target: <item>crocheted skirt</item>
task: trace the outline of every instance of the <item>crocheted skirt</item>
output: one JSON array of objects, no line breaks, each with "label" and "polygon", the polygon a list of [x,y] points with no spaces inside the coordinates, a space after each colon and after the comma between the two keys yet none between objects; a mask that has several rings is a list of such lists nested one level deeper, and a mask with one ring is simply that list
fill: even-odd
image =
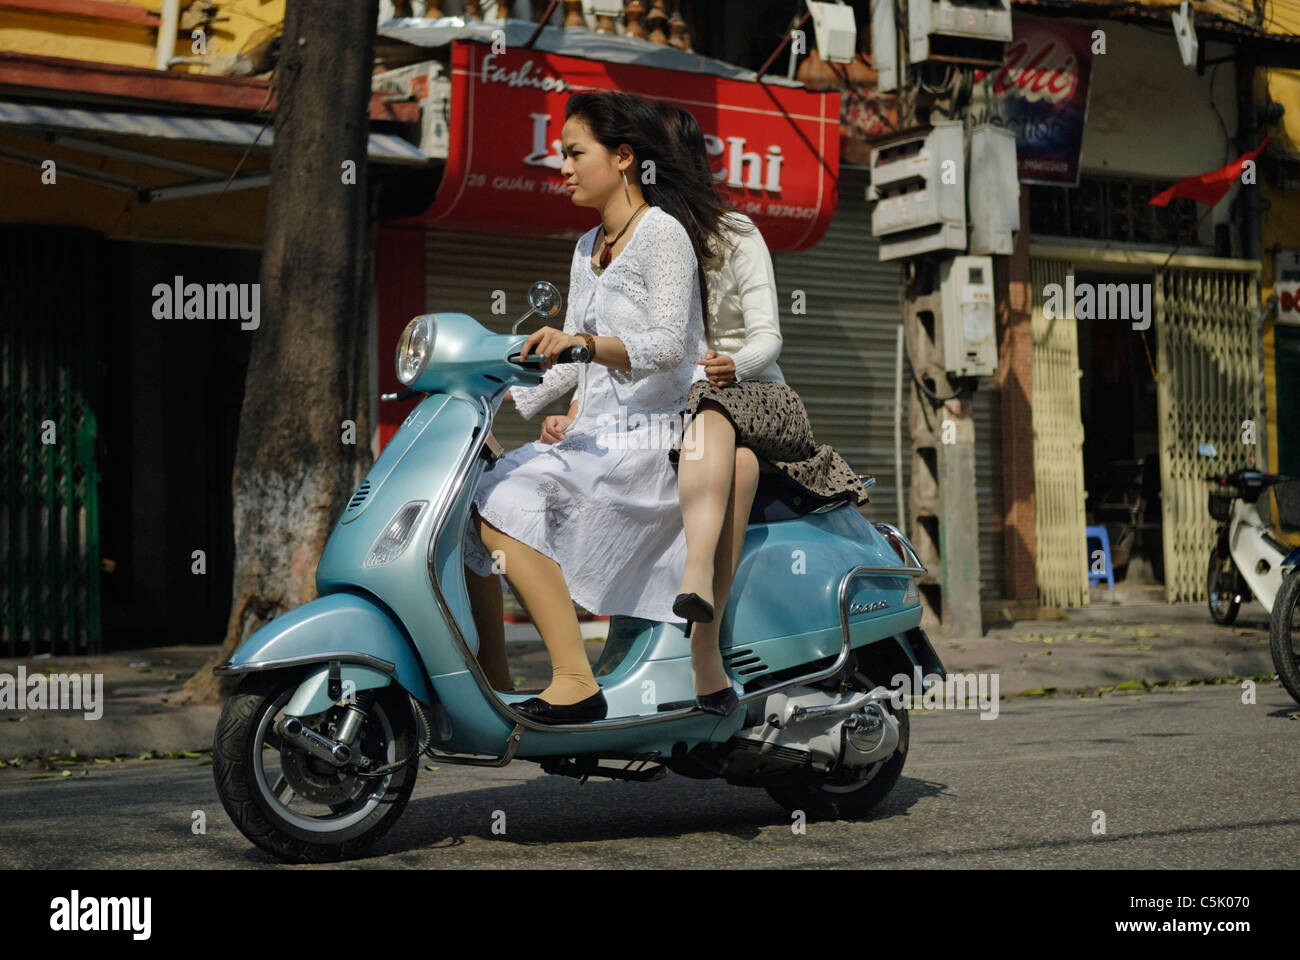
[{"label": "crocheted skirt", "polygon": [[[720,406],[736,430],[736,445],[750,448],[758,458],[766,461],[803,493],[822,503],[843,500],[859,505],[868,503],[867,491],[850,465],[830,445],[815,443],[807,412],[798,394],[786,384],[778,381],[735,381],[718,387],[699,379],[693,384],[683,411],[683,423],[687,425],[703,401],[712,400]],[[680,436],[668,454],[670,463],[676,471],[681,453]]]}]

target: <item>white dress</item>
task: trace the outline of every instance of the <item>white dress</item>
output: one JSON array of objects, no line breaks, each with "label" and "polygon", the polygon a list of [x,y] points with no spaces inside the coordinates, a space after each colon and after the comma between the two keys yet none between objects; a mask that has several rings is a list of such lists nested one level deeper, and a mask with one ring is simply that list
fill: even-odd
[{"label": "white dress", "polygon": [[[685,567],[685,539],[675,475],[666,454],[681,429],[680,414],[705,348],[695,255],[686,231],[675,218],[655,206],[643,212],[623,250],[599,276],[589,264],[597,229],[579,239],[572,264],[565,332],[620,338],[626,348],[632,370],[623,373],[598,364],[555,364],[536,387],[511,387],[515,405],[525,419],[577,386],[579,407],[563,441],[552,445],[535,441],[509,452],[482,476],[472,501],[482,517],[493,526],[559,563],[573,600],[593,614],[634,616],[653,620],[683,622],[671,609]],[[491,560],[470,523],[466,538],[465,563],[482,577],[491,573]]]}]

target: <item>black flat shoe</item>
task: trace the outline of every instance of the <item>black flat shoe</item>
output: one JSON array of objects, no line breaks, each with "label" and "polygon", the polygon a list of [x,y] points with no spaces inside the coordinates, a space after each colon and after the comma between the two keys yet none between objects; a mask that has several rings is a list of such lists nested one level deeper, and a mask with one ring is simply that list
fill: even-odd
[{"label": "black flat shoe", "polygon": [[729,686],[713,693],[697,696],[696,704],[700,710],[725,717],[731,714],[739,705],[739,701],[732,687]]},{"label": "black flat shoe", "polygon": [[552,704],[537,696],[512,705],[513,709],[526,714],[539,722],[553,724],[590,722],[606,719],[608,706],[602,690],[589,697],[573,704],[561,705]]},{"label": "black flat shoe", "polygon": [[693,593],[677,594],[672,607],[674,613],[686,620],[685,637],[690,638],[691,630],[694,622],[711,622],[714,618],[714,606]]}]

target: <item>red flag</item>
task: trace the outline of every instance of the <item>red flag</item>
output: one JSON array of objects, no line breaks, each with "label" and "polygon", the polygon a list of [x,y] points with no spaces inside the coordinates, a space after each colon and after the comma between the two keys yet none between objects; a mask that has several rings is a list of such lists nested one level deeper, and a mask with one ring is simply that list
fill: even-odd
[{"label": "red flag", "polygon": [[1213,207],[1219,202],[1231,187],[1240,177],[1244,164],[1257,156],[1272,137],[1269,133],[1257,148],[1218,170],[1184,179],[1149,200],[1150,205],[1165,206],[1175,197],[1186,197]]}]

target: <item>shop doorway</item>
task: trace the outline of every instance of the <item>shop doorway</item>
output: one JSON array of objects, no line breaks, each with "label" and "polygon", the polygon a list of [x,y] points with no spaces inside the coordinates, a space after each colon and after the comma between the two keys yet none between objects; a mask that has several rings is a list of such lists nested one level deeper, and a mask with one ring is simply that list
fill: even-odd
[{"label": "shop doorway", "polygon": [[[1075,288],[1104,292],[1095,298],[1096,308],[1077,318],[1080,379],[1080,410],[1084,433],[1082,448],[1087,526],[1106,528],[1116,584],[1124,583],[1126,595],[1163,599],[1164,576],[1160,487],[1158,391],[1154,370],[1160,367],[1153,322],[1144,332],[1133,327],[1143,322],[1130,302],[1125,310],[1121,297],[1104,295],[1109,290],[1144,295],[1149,319],[1153,310],[1150,274],[1080,271],[1075,274]],[[1147,285],[1143,292],[1133,285]]]}]

